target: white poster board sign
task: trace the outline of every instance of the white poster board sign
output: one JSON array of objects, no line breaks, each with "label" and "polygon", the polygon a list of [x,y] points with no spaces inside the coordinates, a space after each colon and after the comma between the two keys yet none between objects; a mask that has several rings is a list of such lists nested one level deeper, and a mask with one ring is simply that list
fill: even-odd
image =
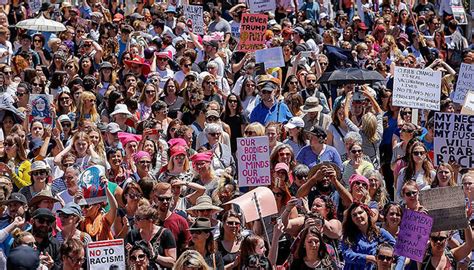
[{"label": "white poster board sign", "polygon": [[435,165],[438,165],[443,162],[455,161],[464,168],[474,168],[474,138],[472,130],[474,126],[474,115],[468,115],[445,113],[437,112],[434,117],[434,151]]},{"label": "white poster board sign", "polygon": [[249,4],[250,12],[253,13],[262,13],[270,11],[274,12],[276,9],[276,1],[274,0],[248,0]]},{"label": "white poster board sign", "polygon": [[116,240],[110,240],[104,241],[92,242],[87,245],[87,251],[88,265],[90,270],[108,270],[110,269],[125,270],[125,264],[126,258],[124,248],[124,239],[118,239]]},{"label": "white poster board sign", "polygon": [[261,136],[257,137],[237,138],[237,149],[238,169],[239,185],[240,187],[251,186],[265,186],[271,184],[270,165],[270,155],[269,140],[267,136]]},{"label": "white poster board sign", "polygon": [[468,91],[466,95],[465,102],[464,100],[463,106],[461,110],[461,114],[474,115],[474,91]]},{"label": "white poster board sign", "polygon": [[283,55],[282,47],[275,47],[273,48],[272,48],[260,50],[255,51],[255,55],[256,63],[264,63],[265,65],[265,69],[266,69],[285,66]]},{"label": "white poster board sign", "polygon": [[400,67],[396,67],[394,74],[394,84],[393,89],[392,104],[396,106],[440,111],[441,85],[441,80],[442,74],[440,71],[436,71],[424,69],[420,69]]},{"label": "white poster board sign", "polygon": [[453,12],[453,18],[457,20],[459,25],[467,25],[468,23],[468,18],[467,18],[465,10],[463,6],[452,6],[451,8]]},{"label": "white poster board sign", "polygon": [[190,26],[191,24],[192,31],[194,34],[205,35],[204,31],[203,10],[203,6],[193,5],[188,5],[184,6],[184,12],[186,20],[186,25]]},{"label": "white poster board sign", "polygon": [[456,103],[462,104],[466,97],[466,95],[469,90],[473,90],[474,92],[474,64],[470,64],[462,63],[459,72],[455,90],[452,94],[452,100]]}]

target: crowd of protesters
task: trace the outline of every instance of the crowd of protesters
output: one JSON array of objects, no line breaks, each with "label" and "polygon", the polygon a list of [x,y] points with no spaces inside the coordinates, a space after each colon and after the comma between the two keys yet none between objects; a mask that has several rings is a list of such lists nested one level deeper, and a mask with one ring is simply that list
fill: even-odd
[{"label": "crowd of protesters", "polygon": [[[397,107],[392,104],[395,67],[402,67],[442,71],[440,112],[460,113],[461,106],[451,100],[461,63],[474,64],[474,43],[467,39],[469,30],[453,13],[452,7],[466,4],[457,0],[386,0],[380,1],[276,0],[276,9],[268,13],[268,26],[264,36],[264,48],[281,47],[285,66],[265,69],[263,63],[255,63],[255,53],[238,51],[242,13],[251,13],[245,1],[219,0],[189,3],[203,6],[204,35],[194,33],[180,2],[159,3],[152,0],[120,1],[116,0],[44,1],[38,13],[28,5],[36,1],[12,0],[0,7],[0,212],[0,269],[88,269],[86,245],[97,241],[123,239],[127,269],[450,269],[472,269],[473,236],[470,226],[462,230],[431,232],[423,262],[417,262],[393,253],[404,209],[427,213],[419,199],[420,191],[432,188],[462,186],[466,197],[466,212],[470,221],[474,196],[474,173],[454,162],[437,164],[433,163],[434,111]],[[277,208],[276,214],[249,223],[238,204],[225,204],[253,189],[238,186],[237,137],[269,136],[271,184],[267,186],[272,192]],[[319,81],[325,73],[349,67],[377,71],[385,80],[370,83],[331,84]],[[93,203],[79,184],[80,174],[96,164],[106,168],[100,184],[105,187],[106,202]],[[63,32],[37,32],[14,27],[21,21],[36,17],[40,14],[65,25]]]}]

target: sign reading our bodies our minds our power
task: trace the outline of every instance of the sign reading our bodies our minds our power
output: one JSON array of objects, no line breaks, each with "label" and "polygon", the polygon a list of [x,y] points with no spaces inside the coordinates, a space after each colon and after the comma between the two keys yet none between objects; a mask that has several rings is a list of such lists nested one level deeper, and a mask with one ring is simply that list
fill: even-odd
[{"label": "sign reading our bodies our minds our power", "polygon": [[237,138],[237,150],[239,186],[263,186],[271,184],[270,169],[270,165],[269,158],[270,154],[269,141],[267,136],[260,136],[258,137],[253,137]]},{"label": "sign reading our bodies our minds our power", "polygon": [[419,69],[400,67],[395,67],[392,101],[395,106],[432,110],[440,111],[441,85],[441,79],[442,75],[440,71],[435,71],[424,69]]},{"label": "sign reading our bodies our minds our power", "polygon": [[434,150],[435,164],[438,165],[443,162],[455,161],[464,168],[474,168],[474,115],[466,115],[445,113],[437,112],[434,117]]}]

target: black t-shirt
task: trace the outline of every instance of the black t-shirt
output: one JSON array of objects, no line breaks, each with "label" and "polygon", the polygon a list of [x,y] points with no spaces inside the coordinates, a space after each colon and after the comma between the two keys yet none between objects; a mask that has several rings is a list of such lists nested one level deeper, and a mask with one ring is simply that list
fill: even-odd
[{"label": "black t-shirt", "polygon": [[218,270],[224,270],[224,262],[221,253],[218,251],[214,253],[207,253],[205,257],[204,258],[206,262],[211,269]]},{"label": "black t-shirt", "polygon": [[435,8],[433,4],[430,2],[425,3],[427,4],[423,4],[419,3],[414,9],[415,12],[419,15],[424,15],[428,12],[431,11],[435,12]]},{"label": "black t-shirt", "polygon": [[248,118],[243,115],[236,115],[232,116],[224,116],[223,118],[223,122],[229,125],[231,131],[231,135],[230,139],[231,143],[231,149],[232,153],[235,153],[237,147],[236,138],[243,137],[242,130],[242,126],[243,124],[247,124],[249,122]]}]

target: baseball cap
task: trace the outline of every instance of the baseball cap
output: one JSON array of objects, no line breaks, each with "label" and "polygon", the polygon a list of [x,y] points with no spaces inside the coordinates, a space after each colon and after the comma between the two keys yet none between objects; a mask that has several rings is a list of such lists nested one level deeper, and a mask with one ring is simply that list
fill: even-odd
[{"label": "baseball cap", "polygon": [[80,206],[74,202],[69,202],[61,209],[56,212],[61,213],[63,213],[67,215],[74,215],[78,217],[81,217],[82,215],[82,211]]},{"label": "baseball cap", "polygon": [[48,209],[46,208],[40,208],[36,210],[32,213],[32,218],[34,219],[39,218],[43,218],[48,219],[50,222],[54,222],[56,219],[55,215]]},{"label": "baseball cap", "polygon": [[18,202],[23,204],[27,204],[28,203],[26,198],[23,194],[19,193],[12,193],[9,199],[2,204],[8,204],[12,202]]},{"label": "baseball cap", "polygon": [[300,35],[305,35],[305,30],[301,27],[297,26],[299,27],[294,28],[294,32],[298,33]]},{"label": "baseball cap", "polygon": [[291,129],[298,127],[303,128],[304,128],[304,124],[305,126],[303,119],[299,117],[292,117],[285,126],[286,128]]},{"label": "baseball cap", "polygon": [[120,127],[117,123],[113,122],[112,122],[108,124],[107,125],[106,131],[110,133],[116,133],[120,131],[121,131]]},{"label": "baseball cap", "polygon": [[207,118],[211,116],[214,116],[218,118],[220,117],[218,112],[214,110],[209,110],[206,112],[206,116],[205,114],[206,118]]}]

